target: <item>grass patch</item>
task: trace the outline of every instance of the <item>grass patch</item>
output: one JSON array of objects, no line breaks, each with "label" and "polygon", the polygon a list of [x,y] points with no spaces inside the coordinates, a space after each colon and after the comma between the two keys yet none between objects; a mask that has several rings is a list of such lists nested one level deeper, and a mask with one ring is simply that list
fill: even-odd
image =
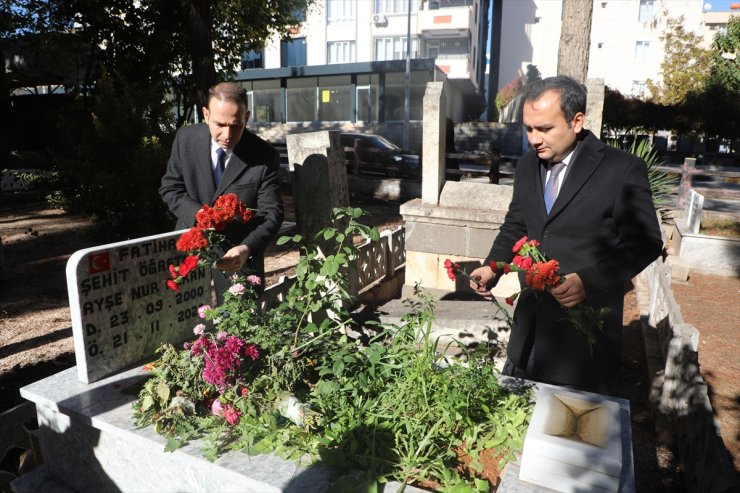
[{"label": "grass patch", "polygon": [[716,219],[711,219],[702,221],[699,233],[706,235],[733,238],[740,238],[740,223],[736,220],[725,218],[720,218]]}]

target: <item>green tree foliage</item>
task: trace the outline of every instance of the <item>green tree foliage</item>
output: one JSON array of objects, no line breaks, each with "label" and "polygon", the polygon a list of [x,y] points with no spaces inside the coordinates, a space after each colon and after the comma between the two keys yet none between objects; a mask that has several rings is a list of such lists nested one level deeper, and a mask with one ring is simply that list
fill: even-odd
[{"label": "green tree foliage", "polygon": [[[238,68],[244,50],[262,47],[273,33],[286,37],[315,0],[151,0],[129,1],[105,0],[3,0],[3,12],[22,12],[22,21],[0,32],[0,36],[21,33],[72,32],[86,43],[90,67],[88,79],[71,89],[84,91],[94,86],[95,78],[103,69],[108,73],[117,73],[132,87],[160,86],[163,96],[174,97],[180,108],[204,105],[208,88],[219,80],[230,79]],[[188,117],[187,112],[179,115],[178,124],[182,124]]]},{"label": "green tree foliage", "polygon": [[[682,134],[689,134],[736,139],[740,125],[740,37],[740,18],[732,16],[725,32],[715,37],[711,50],[706,52],[706,68],[691,75],[693,70],[698,70],[698,63],[689,64],[689,59],[673,50],[680,45],[686,50],[695,49],[688,44],[700,42],[697,37],[689,33],[686,43],[677,44],[666,53],[676,53],[674,75],[670,87],[668,82],[659,88],[659,94],[649,99],[626,97],[614,89],[606,87],[603,122],[605,135],[616,136],[621,133],[649,133],[659,130],[672,130]],[[685,64],[691,70],[679,71],[681,63]],[[683,80],[682,84],[672,83]]]},{"label": "green tree foliage", "polygon": [[684,101],[689,93],[698,92],[702,90],[709,76],[712,56],[711,51],[701,47],[701,37],[694,33],[685,29],[683,15],[677,19],[668,19],[666,30],[661,39],[664,43],[664,60],[661,64],[662,82],[658,82],[648,79],[647,84],[653,100],[658,103],[670,105],[678,104]]},{"label": "green tree foliage", "polygon": [[703,111],[706,131],[710,134],[733,138],[737,138],[740,132],[740,17],[732,17],[728,23],[726,33],[720,33],[715,36],[712,49],[712,60],[711,71],[703,91],[692,98],[692,103],[696,106],[700,106]]}]

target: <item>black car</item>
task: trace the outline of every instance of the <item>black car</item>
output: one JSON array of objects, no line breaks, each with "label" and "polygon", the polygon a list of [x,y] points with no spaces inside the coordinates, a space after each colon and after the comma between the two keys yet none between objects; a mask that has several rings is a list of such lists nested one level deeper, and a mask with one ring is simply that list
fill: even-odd
[{"label": "black car", "polygon": [[340,133],[340,143],[344,149],[348,173],[353,173],[355,166],[355,148],[359,151],[358,172],[363,173],[382,175],[395,178],[400,177],[419,179],[421,175],[421,164],[419,156],[403,149],[381,136],[372,134],[350,133]]}]

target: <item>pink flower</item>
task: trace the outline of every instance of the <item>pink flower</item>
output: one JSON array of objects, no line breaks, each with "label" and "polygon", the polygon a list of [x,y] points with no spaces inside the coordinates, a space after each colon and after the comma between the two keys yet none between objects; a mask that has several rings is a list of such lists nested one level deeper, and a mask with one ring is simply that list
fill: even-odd
[{"label": "pink flower", "polygon": [[206,328],[204,324],[197,324],[193,329],[193,333],[196,335],[201,335],[204,333],[205,329]]},{"label": "pink flower", "polygon": [[201,305],[203,306],[199,307],[197,311],[199,318],[203,319],[206,318],[206,311],[211,310],[211,306],[209,305]]},{"label": "pink flower", "polygon": [[219,331],[216,336],[219,341],[225,341],[228,337],[228,333],[224,331]]},{"label": "pink flower", "polygon": [[258,349],[256,345],[250,345],[244,349],[244,355],[250,358],[254,361],[259,357],[259,353]]},{"label": "pink flower", "polygon": [[245,286],[240,283],[239,283],[232,285],[228,290],[228,292],[234,295],[238,296],[243,294],[246,290]]},{"label": "pink flower", "polygon": [[248,275],[246,279],[248,283],[249,283],[254,286],[262,285],[261,284],[262,282],[260,277],[256,275]]},{"label": "pink flower", "polygon": [[219,399],[215,399],[212,404],[211,407],[211,414],[217,416],[223,416],[224,410],[224,409]]},{"label": "pink flower", "polygon": [[241,413],[232,406],[227,404],[223,409],[223,416],[227,423],[231,425],[236,425],[239,421]]}]

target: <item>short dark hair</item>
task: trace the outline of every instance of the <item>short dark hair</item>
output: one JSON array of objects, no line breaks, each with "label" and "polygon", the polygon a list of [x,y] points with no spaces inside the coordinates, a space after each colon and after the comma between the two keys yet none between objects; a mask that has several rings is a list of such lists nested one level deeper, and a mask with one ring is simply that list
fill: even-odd
[{"label": "short dark hair", "polygon": [[585,86],[573,78],[566,76],[556,76],[533,81],[526,85],[524,95],[524,101],[533,101],[537,99],[545,92],[549,90],[557,91],[560,95],[560,106],[567,122],[570,122],[578,112],[586,114],[587,90]]},{"label": "short dark hair", "polygon": [[229,101],[244,105],[244,107],[248,109],[247,96],[246,90],[241,86],[233,82],[221,82],[209,88],[207,104],[214,98],[224,101]]}]

